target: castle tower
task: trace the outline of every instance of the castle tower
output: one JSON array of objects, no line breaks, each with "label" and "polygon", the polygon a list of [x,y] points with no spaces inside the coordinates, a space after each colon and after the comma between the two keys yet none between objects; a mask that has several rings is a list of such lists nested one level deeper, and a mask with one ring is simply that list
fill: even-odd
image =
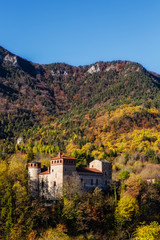
[{"label": "castle tower", "polygon": [[31,194],[31,196],[33,199],[38,197],[39,195],[39,175],[41,171],[41,163],[34,161],[30,162],[32,163],[28,163],[28,167],[29,181],[29,186]]},{"label": "castle tower", "polygon": [[103,173],[103,184],[107,186],[107,183],[108,185],[111,181],[112,179],[112,165],[109,161],[105,160],[92,160],[94,161],[90,162],[89,166],[90,168],[94,168],[97,169]]},{"label": "castle tower", "polygon": [[57,188],[58,191],[62,188],[65,181],[65,177],[68,176],[72,176],[73,173],[76,172],[76,159],[72,157],[64,155],[59,153],[57,157],[51,159],[51,171],[52,179],[55,181],[52,183],[55,188]]}]

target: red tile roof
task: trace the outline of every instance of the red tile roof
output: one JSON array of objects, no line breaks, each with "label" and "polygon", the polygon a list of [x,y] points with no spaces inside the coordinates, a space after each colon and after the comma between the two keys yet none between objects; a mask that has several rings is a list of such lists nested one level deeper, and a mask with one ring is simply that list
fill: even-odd
[{"label": "red tile roof", "polygon": [[48,168],[48,170],[40,173],[40,175],[50,174],[50,170]]},{"label": "red tile roof", "polygon": [[95,168],[79,168],[79,167],[75,169],[79,172],[93,173],[97,173],[101,174],[103,173]]},{"label": "red tile roof", "polygon": [[59,153],[57,157],[51,159],[51,160],[62,159],[66,159],[77,160],[77,159],[66,155],[62,154]]}]

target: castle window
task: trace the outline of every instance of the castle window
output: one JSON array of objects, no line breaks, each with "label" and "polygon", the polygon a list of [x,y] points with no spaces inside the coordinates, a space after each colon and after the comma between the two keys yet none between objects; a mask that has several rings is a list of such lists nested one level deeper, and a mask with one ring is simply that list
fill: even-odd
[{"label": "castle window", "polygon": [[62,160],[60,160],[60,163],[62,163]]},{"label": "castle window", "polygon": [[96,179],[96,185],[98,185],[98,179]]},{"label": "castle window", "polygon": [[53,162],[56,163],[56,161]]},{"label": "castle window", "polygon": [[44,186],[44,182],[42,178],[42,189]]},{"label": "castle window", "polygon": [[32,168],[32,163],[31,166]]},{"label": "castle window", "polygon": [[54,181],[54,186],[56,186],[56,181]]},{"label": "castle window", "polygon": [[53,165],[53,160],[52,163]]},{"label": "castle window", "polygon": [[59,163],[59,160],[57,160],[57,163]]},{"label": "castle window", "polygon": [[33,165],[36,167],[36,164]]},{"label": "castle window", "polygon": [[91,179],[91,185],[93,185],[93,179]]}]

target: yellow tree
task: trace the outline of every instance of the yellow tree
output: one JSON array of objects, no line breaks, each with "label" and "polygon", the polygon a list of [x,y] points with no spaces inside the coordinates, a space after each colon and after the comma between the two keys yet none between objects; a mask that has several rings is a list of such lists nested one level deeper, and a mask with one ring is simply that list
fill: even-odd
[{"label": "yellow tree", "polygon": [[150,225],[143,225],[138,227],[135,234],[135,239],[142,240],[159,240],[160,238],[160,225],[156,222],[151,222]]},{"label": "yellow tree", "polygon": [[139,213],[139,207],[137,202],[135,198],[129,195],[124,195],[119,201],[117,206],[115,210],[115,218],[117,222],[118,225],[121,226],[125,225],[127,222],[131,222],[136,218],[138,217]]}]

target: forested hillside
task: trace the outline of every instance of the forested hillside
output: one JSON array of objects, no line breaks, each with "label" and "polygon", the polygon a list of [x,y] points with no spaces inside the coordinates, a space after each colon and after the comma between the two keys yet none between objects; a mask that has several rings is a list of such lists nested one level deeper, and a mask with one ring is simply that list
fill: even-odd
[{"label": "forested hillside", "polygon": [[[67,142],[71,136],[72,132],[79,133],[83,136],[82,124],[85,118],[88,125],[91,121],[99,116],[100,112],[104,113],[115,109],[124,104],[136,106],[141,105],[146,108],[154,107],[158,108],[160,104],[159,76],[147,71],[139,64],[126,61],[102,62],[98,62],[89,66],[74,67],[63,63],[44,65],[34,64],[11,53],[1,47],[0,50],[0,111],[1,109],[0,123],[1,153],[14,152],[15,148],[16,140],[20,135],[24,137],[26,145],[30,139],[35,146],[34,137],[41,127],[44,132],[47,124],[51,124],[55,127],[49,127],[52,132],[56,131],[58,125],[62,124],[61,130],[70,131],[65,138]],[[61,151],[65,151],[65,145],[68,143],[61,142],[57,139],[52,145],[59,147]],[[5,141],[5,150],[1,147]],[[58,149],[51,152],[56,154]]]},{"label": "forested hillside", "polygon": [[[43,65],[33,63],[19,57],[0,47],[0,176],[0,239],[46,239],[127,239],[137,236],[141,237],[146,229],[154,229],[155,233],[160,235],[160,217],[158,208],[160,203],[160,186],[159,182],[160,168],[160,76],[145,69],[140,64],[127,61],[99,62],[86,66],[75,67],[62,63]],[[97,189],[92,193],[83,194],[75,185],[70,188],[66,186],[67,190],[58,205],[47,209],[35,201],[34,206],[30,203],[26,165],[29,161],[36,159],[49,166],[50,157],[56,156],[59,151],[77,158],[77,166],[87,166],[92,159],[107,159],[112,162],[114,182],[105,194]],[[153,185],[147,184],[147,179],[156,181]],[[144,222],[142,226],[138,226],[140,222]],[[72,193],[71,189],[77,189]]]}]

